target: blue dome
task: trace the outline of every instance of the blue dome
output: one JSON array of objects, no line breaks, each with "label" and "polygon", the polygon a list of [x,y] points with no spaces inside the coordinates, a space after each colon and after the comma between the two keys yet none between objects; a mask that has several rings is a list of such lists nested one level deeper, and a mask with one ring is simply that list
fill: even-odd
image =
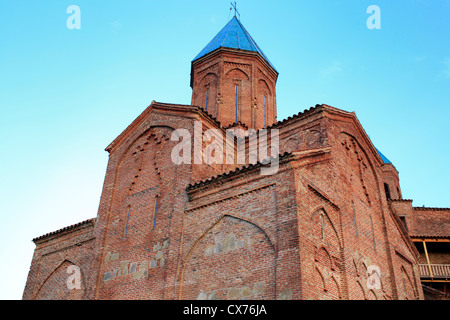
[{"label": "blue dome", "polygon": [[241,23],[235,16],[225,26],[208,44],[193,60],[194,61],[221,47],[225,48],[229,48],[242,50],[254,52],[258,53],[263,59],[267,61],[272,68],[276,71],[276,70]]},{"label": "blue dome", "polygon": [[376,148],[377,151],[383,161],[383,163],[390,164],[391,164],[391,161],[386,157]]}]

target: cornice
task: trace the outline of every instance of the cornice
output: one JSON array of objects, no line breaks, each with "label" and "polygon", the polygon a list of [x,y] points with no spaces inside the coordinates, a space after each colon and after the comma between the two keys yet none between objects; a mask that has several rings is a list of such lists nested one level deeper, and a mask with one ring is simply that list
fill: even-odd
[{"label": "cornice", "polygon": [[43,235],[35,238],[32,240],[35,244],[39,244],[52,238],[61,236],[70,233],[74,232],[78,230],[93,226],[95,225],[96,219],[97,218],[92,218],[87,220],[71,225]]},{"label": "cornice", "polygon": [[219,129],[223,129],[223,127],[219,121],[214,117],[199,106],[191,105],[172,104],[153,101],[122,133],[120,133],[104,150],[110,153],[116,146],[133,132],[135,128],[142,124],[149,114],[154,110],[164,110],[173,112],[177,112],[190,115],[193,119],[195,116],[199,116]]}]

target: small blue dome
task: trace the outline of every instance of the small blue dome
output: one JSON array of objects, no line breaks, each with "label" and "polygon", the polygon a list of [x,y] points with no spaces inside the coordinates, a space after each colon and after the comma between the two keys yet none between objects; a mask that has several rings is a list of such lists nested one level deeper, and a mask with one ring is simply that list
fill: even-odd
[{"label": "small blue dome", "polygon": [[221,47],[225,48],[229,48],[242,50],[256,52],[260,54],[262,58],[264,58],[275,71],[276,70],[250,35],[246,30],[239,20],[234,16],[225,26],[209,43],[193,60],[194,61]]}]

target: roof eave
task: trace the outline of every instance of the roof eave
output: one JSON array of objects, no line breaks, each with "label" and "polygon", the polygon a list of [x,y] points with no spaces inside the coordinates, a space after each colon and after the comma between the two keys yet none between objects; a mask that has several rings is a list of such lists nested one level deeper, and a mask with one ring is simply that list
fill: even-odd
[{"label": "roof eave", "polygon": [[272,64],[259,53],[254,51],[224,47],[220,47],[210,52],[191,61],[190,83],[190,87],[193,88],[193,81],[194,75],[193,70],[195,65],[221,53],[222,52],[231,52],[236,54],[247,55],[251,55],[257,57],[263,63],[278,77],[279,73]]}]

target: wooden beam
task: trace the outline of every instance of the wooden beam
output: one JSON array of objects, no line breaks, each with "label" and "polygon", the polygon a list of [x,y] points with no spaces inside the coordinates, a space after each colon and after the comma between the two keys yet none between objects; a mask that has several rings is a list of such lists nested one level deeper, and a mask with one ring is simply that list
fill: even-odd
[{"label": "wooden beam", "polygon": [[436,279],[421,279],[421,282],[425,282],[429,283],[427,282],[440,283],[450,283],[450,280],[440,279],[442,280]]},{"label": "wooden beam", "polygon": [[433,274],[430,262],[428,253],[426,245],[426,242],[424,241],[422,241],[427,261],[429,269],[431,279],[432,277],[433,279]]},{"label": "wooden beam", "polygon": [[449,243],[450,241],[450,239],[434,238],[412,238],[410,239],[414,242],[421,242],[425,241],[431,243],[438,242],[445,243]]}]

